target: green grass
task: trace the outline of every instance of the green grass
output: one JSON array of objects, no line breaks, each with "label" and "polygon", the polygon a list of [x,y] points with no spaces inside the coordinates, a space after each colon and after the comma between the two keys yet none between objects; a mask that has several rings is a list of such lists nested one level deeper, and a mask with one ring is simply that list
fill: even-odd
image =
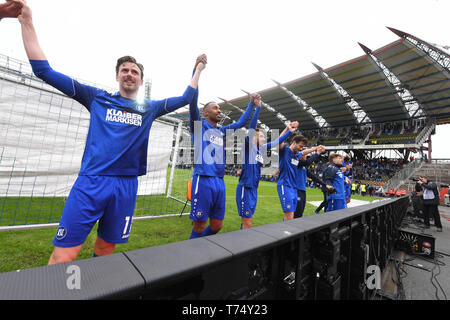
[{"label": "green grass", "polygon": [[[24,197],[11,197],[0,197],[0,226],[9,226],[31,224],[38,224],[59,222],[66,201],[66,197]],[[159,195],[143,196],[141,195],[137,197],[134,216],[138,216],[159,215],[180,213],[183,208],[184,204],[174,200],[169,199],[164,195]],[[176,172],[172,189],[172,194],[179,199],[185,199],[186,191],[186,182],[192,174],[190,170],[185,170],[177,169]],[[167,194],[168,184],[170,173],[170,167],[167,172],[166,194]],[[183,211],[188,212],[189,206]]]},{"label": "green grass", "polygon": [[[56,228],[10,231],[0,231],[0,272],[4,272],[46,265],[53,249],[52,241],[56,232]],[[192,221],[186,216],[176,217],[134,221],[132,225],[130,237],[128,243],[116,246],[115,252],[126,251],[185,240],[189,238],[192,228]],[[261,181],[258,190],[258,202],[253,221],[254,226],[262,225],[282,221],[283,215],[275,183]],[[221,233],[233,231],[240,228],[241,220],[237,213],[237,208],[235,198],[235,192],[238,180],[234,177],[225,176],[227,198],[225,219]],[[83,246],[78,259],[83,259],[92,257],[96,234],[96,226]],[[307,189],[307,201],[321,201],[324,197],[319,189]],[[304,216],[312,215],[316,207],[307,203],[305,209]],[[185,181],[177,183],[178,192],[185,194]],[[363,200],[372,201],[377,198],[356,195],[351,198]],[[178,214],[181,210],[182,203],[177,203],[180,207]],[[138,200],[137,211],[140,205]],[[190,210],[188,205],[186,211]]]}]

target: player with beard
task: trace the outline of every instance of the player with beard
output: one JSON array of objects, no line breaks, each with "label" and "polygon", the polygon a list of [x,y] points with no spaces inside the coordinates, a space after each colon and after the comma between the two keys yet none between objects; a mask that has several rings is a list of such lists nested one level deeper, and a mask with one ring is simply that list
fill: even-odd
[{"label": "player with beard", "polygon": [[256,107],[255,112],[250,122],[249,129],[249,133],[246,137],[242,149],[242,156],[243,164],[236,191],[236,201],[239,215],[242,220],[241,229],[246,229],[252,227],[253,216],[257,205],[257,191],[261,174],[261,169],[264,163],[263,155],[265,151],[270,149],[274,146],[281,144],[293,133],[298,126],[298,122],[292,122],[284,129],[279,138],[265,144],[265,139],[264,132],[256,128],[257,122],[259,115],[261,104],[261,98],[258,93],[254,100]]},{"label": "player with beard", "polygon": [[18,19],[21,25],[23,44],[35,75],[44,81],[80,103],[90,112],[90,124],[80,171],[67,199],[53,243],[55,247],[49,260],[49,264],[72,261],[76,259],[86,238],[98,220],[97,237],[94,248],[94,256],[112,254],[116,244],[128,242],[137,193],[138,176],[146,174],[149,133],[154,119],[186,105],[192,101],[196,92],[200,74],[205,67],[204,63],[199,63],[189,85],[182,96],[157,101],[145,100],[142,104],[136,100],[138,91],[143,82],[143,66],[132,57],[126,56],[118,59],[116,66],[116,80],[119,85],[119,91],[113,94],[97,88],[83,84],[67,76],[52,70],[40,45],[34,28],[31,10],[24,0],[10,0],[21,4],[22,8]]},{"label": "player with beard", "polygon": [[[236,130],[245,126],[251,116],[255,103],[254,103],[256,95],[252,95],[250,102],[242,115],[238,121],[223,127],[218,125],[221,119],[222,115],[219,105],[214,102],[210,102],[205,105],[203,109],[204,121],[200,117],[200,113],[197,105],[198,95],[198,89],[189,107],[190,117],[190,128],[193,140],[194,148],[194,169],[192,181],[191,196],[191,208],[190,219],[193,220],[193,228],[190,237],[192,239],[215,234],[221,230],[225,214],[226,193],[224,180],[225,168],[224,157],[225,159],[225,145],[224,140],[227,135],[232,133]],[[206,226],[209,219],[209,226]],[[206,62],[206,56],[203,61]]]},{"label": "player with beard", "polygon": [[289,146],[284,143],[280,144],[279,151],[279,176],[277,184],[277,189],[284,214],[284,217],[283,221],[292,220],[294,217],[294,212],[297,206],[298,192],[299,188],[298,187],[299,171],[298,166],[300,159],[303,155],[306,155],[318,150],[318,147],[303,150],[308,141],[303,135],[296,135]]}]

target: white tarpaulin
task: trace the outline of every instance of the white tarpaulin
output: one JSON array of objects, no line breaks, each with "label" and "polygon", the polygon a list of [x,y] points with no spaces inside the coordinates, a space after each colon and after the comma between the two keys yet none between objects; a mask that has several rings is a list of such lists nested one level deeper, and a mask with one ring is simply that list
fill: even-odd
[{"label": "white tarpaulin", "polygon": [[[89,112],[81,104],[70,98],[26,85],[11,81],[0,79],[0,197],[7,196],[67,196],[76,178],[79,171],[89,124]],[[148,162],[148,174],[139,178],[139,187],[138,194],[164,194],[166,189],[167,169],[172,149],[173,129],[172,125],[159,122],[155,122],[152,127],[149,141]]]}]

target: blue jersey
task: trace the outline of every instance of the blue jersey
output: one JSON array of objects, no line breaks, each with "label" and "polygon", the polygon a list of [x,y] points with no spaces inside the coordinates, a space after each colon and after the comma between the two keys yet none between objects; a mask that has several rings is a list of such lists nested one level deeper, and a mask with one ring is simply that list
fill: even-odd
[{"label": "blue jersey", "polygon": [[324,175],[324,181],[327,185],[331,185],[332,186],[336,189],[336,193],[330,194],[329,197],[331,199],[344,199],[346,198],[345,189],[345,178],[343,173],[339,166],[333,163],[331,163],[326,169]]},{"label": "blue jersey", "polygon": [[[241,173],[239,179],[239,184],[244,186],[248,188],[256,188],[258,187],[261,175],[261,169],[264,163],[264,159],[262,154],[261,154],[260,150],[268,150],[272,148],[272,146],[277,146],[281,143],[285,141],[292,133],[288,130],[286,133],[277,139],[264,145],[259,148],[254,144],[249,141],[253,140],[253,136],[246,136],[241,152],[242,160],[242,168]],[[257,121],[261,107],[257,107],[249,125],[249,129],[256,129]]]},{"label": "blue jersey", "polygon": [[181,97],[176,97],[158,101],[145,100],[141,105],[136,101],[125,98],[118,93],[112,94],[100,89],[82,84],[68,77],[53,70],[46,60],[30,60],[34,73],[46,82],[82,104],[90,113],[90,123],[79,175],[137,176],[146,174],[147,168],[147,154],[149,134],[153,121],[160,116],[173,111],[191,102],[196,90],[189,86]]},{"label": "blue jersey", "polygon": [[279,150],[279,169],[280,173],[277,185],[284,185],[288,186],[292,188],[298,189],[297,184],[298,174],[299,170],[298,169],[299,159],[302,155],[302,153],[295,154],[290,148],[290,147],[286,145]]},{"label": "blue jersey", "polygon": [[299,190],[306,191],[307,183],[307,167],[303,166],[299,166],[298,169],[298,177],[296,181],[296,188]]},{"label": "blue jersey", "polygon": [[197,105],[198,93],[197,89],[190,106],[190,126],[194,147],[194,170],[193,175],[200,175],[223,178],[225,171],[225,143],[224,139],[227,133],[227,130],[234,130],[243,127],[248,121],[251,115],[254,105],[253,103],[249,103],[247,109],[238,121],[229,125],[222,127],[218,127],[214,126],[205,120],[201,120]]}]

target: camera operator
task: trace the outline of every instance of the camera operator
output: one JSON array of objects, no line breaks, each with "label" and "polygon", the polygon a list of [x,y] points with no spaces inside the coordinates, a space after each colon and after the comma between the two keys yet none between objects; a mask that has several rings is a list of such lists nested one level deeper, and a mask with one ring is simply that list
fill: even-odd
[{"label": "camera operator", "polygon": [[428,180],[428,177],[420,176],[416,184],[416,191],[421,187],[423,191],[422,202],[423,207],[424,221],[426,228],[430,228],[430,221],[429,223],[430,213],[434,220],[437,231],[440,232],[442,231],[442,226],[438,209],[440,198],[437,186],[434,182]]}]

